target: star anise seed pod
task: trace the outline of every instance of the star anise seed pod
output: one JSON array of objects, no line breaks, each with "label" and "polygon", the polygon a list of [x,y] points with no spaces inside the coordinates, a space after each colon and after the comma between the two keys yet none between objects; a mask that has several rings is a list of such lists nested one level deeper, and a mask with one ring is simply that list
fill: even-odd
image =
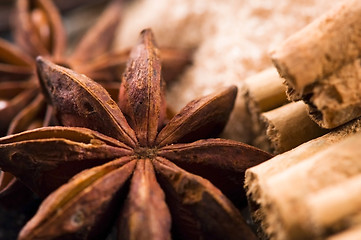
[{"label": "star anise seed pod", "polygon": [[[0,165],[4,170],[12,172],[30,188],[41,194],[61,186],[47,197],[32,220],[21,231],[19,239],[100,239],[118,216],[118,239],[256,239],[237,209],[227,197],[241,201],[245,199],[243,189],[244,172],[247,168],[260,163],[271,157],[268,153],[236,141],[221,139],[199,139],[208,137],[224,127],[232,110],[237,91],[237,87],[230,87],[191,102],[166,124],[165,112],[164,87],[161,77],[161,68],[159,53],[150,30],[143,30],[138,44],[132,50],[123,79],[119,97],[119,106],[100,85],[83,75],[38,57],[38,74],[47,97],[53,106],[61,123],[68,127],[46,127],[0,138]],[[59,186],[80,169],[87,169],[72,177],[65,185]]]},{"label": "star anise seed pod", "polygon": [[[126,61],[129,55],[129,51],[117,52],[111,51],[114,35],[122,14],[122,0],[111,1],[97,22],[85,35],[70,55],[65,55],[66,45],[66,37],[60,14],[51,0],[17,0],[16,7],[14,35],[16,46],[0,39],[0,116],[0,136],[11,134],[38,127],[50,125],[51,113],[47,108],[42,95],[39,91],[38,80],[32,75],[35,71],[35,56],[42,55],[53,61],[69,67],[90,77],[99,82],[116,98],[120,83],[120,76],[125,67]],[[169,78],[174,78],[186,64],[190,63],[190,52],[179,49],[164,48],[162,52],[163,61],[167,67],[165,71]],[[10,173],[0,172],[0,202],[4,204],[15,202],[16,193],[26,192]],[[19,193],[20,199],[24,199]]]}]

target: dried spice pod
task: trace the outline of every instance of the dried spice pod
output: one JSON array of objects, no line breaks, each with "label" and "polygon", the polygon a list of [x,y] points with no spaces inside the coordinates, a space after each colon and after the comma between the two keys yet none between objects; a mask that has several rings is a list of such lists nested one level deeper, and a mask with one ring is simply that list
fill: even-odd
[{"label": "dried spice pod", "polygon": [[[139,43],[135,46],[130,55],[124,74],[119,96],[119,104],[120,108],[127,118],[129,124],[134,130],[140,145],[153,145],[158,131],[158,126],[161,126],[165,120],[165,114],[166,110],[164,96],[163,82],[161,78],[161,64],[158,49],[154,47],[155,43],[150,31],[143,31]],[[133,80],[137,78],[137,82]]]},{"label": "dried spice pod", "polygon": [[53,56],[56,60],[64,53],[66,46],[65,30],[61,22],[61,17],[56,8],[51,1],[45,0],[18,0],[16,3],[16,13],[17,17],[15,19],[14,37],[18,46],[28,54],[34,58],[39,55],[48,56]]},{"label": "dried spice pod", "polygon": [[1,87],[0,93],[5,93],[1,96],[3,97],[4,105],[0,110],[0,113],[4,116],[0,120],[0,126],[1,135],[5,135],[8,130],[9,126],[13,121],[13,120],[21,111],[27,107],[28,103],[33,101],[36,97],[39,92],[36,88],[34,89],[25,89],[30,86],[34,84],[31,82],[25,82],[27,83],[19,84],[15,83],[11,84],[5,83],[0,84],[0,89]]},{"label": "dried spice pod", "polygon": [[180,142],[186,142],[195,141],[197,135],[197,139],[217,136],[223,129],[223,127],[226,123],[234,105],[234,100],[237,94],[237,87],[230,87],[228,88],[220,89],[219,93],[198,99],[192,101],[188,104],[176,115],[168,123],[159,133],[155,142],[160,146],[167,145],[175,141]]},{"label": "dried spice pod", "polygon": [[[228,119],[230,112],[222,109],[232,109],[235,98],[235,88],[231,87],[227,90],[204,97],[190,104],[182,110],[181,121],[170,121],[174,126],[169,128],[161,114],[164,108],[159,53],[150,30],[144,30],[141,34],[139,43],[132,51],[122,88],[119,96],[120,108],[110,97],[104,88],[83,75],[78,74],[71,70],[54,64],[44,58],[38,57],[38,73],[48,100],[53,104],[60,121],[69,127],[54,127],[42,128],[2,138],[0,161],[0,165],[23,179],[35,190],[50,189],[49,184],[55,187],[59,183],[52,178],[71,176],[63,174],[64,170],[84,168],[84,170],[48,196],[33,219],[23,229],[18,239],[33,239],[40,238],[57,239],[66,237],[73,239],[98,239],[105,235],[107,227],[99,222],[105,217],[111,221],[118,215],[118,238],[167,239],[177,236],[182,239],[210,238],[215,239],[257,239],[254,235],[235,206],[227,197],[245,201],[244,197],[239,197],[243,187],[243,176],[246,169],[267,160],[271,155],[253,147],[232,140],[216,139],[206,139],[190,143],[176,143],[183,138],[183,131],[197,139],[205,135],[190,127],[199,123],[212,126],[214,120],[221,129],[227,123],[218,119]],[[159,136],[159,125],[166,125],[163,129],[181,129],[165,142],[168,135]],[[24,167],[17,169],[20,163],[15,163],[10,156],[21,148],[20,161]],[[61,150],[52,152],[51,160],[43,148],[48,148]],[[48,133],[62,129],[55,137],[48,139]],[[94,121],[93,116],[104,115],[104,121]],[[144,113],[145,119],[138,119],[134,114],[138,112]],[[45,155],[44,159],[35,155],[35,150]],[[33,174],[33,164],[37,164],[38,174]],[[38,160],[32,161],[22,156],[30,156]],[[138,99],[144,99],[143,104],[139,104]],[[70,136],[62,133],[71,132]],[[119,181],[111,180],[120,177]],[[205,114],[195,114],[199,111]],[[32,179],[26,180],[32,174]]]},{"label": "dried spice pod", "polygon": [[263,162],[264,160],[269,154],[260,152],[255,148],[242,143],[223,139],[210,139],[206,140],[199,140],[195,142],[165,146],[160,150],[158,151],[158,155],[167,159],[181,167],[185,170],[204,177],[209,180],[225,194],[236,206],[240,207],[245,205],[245,197],[244,192],[237,187],[243,184],[244,180],[243,172],[248,168],[247,159],[252,159],[253,163],[256,164]]},{"label": "dried spice pod", "polygon": [[[121,112],[117,111],[117,105],[106,91],[100,91],[98,84],[84,75],[73,72],[68,69],[57,67],[40,59],[38,66],[39,72],[39,77],[42,79],[41,86],[48,91],[44,92],[47,97],[51,98],[51,102],[54,107],[55,114],[62,125],[69,126],[87,127],[104,133],[115,138],[120,139],[129,145],[134,146],[136,141],[135,135],[133,131],[128,125],[125,118]],[[65,97],[71,94],[76,98]],[[62,79],[62,81],[54,81],[54,79]],[[47,77],[52,74],[52,78]],[[59,93],[54,95],[54,92]]]},{"label": "dried spice pod", "polygon": [[[86,129],[74,128],[69,129],[61,127],[46,127],[39,130],[34,130],[1,138],[1,145],[3,146],[0,151],[7,161],[3,160],[1,169],[13,173],[33,191],[42,196],[45,196],[66,181],[73,175],[88,164],[91,166],[98,165],[114,158],[123,156],[129,154],[130,148],[116,141],[112,138],[106,137],[96,132],[90,131]],[[42,146],[48,146],[44,150]]]},{"label": "dried spice pod", "polygon": [[118,238],[135,239],[171,239],[170,228],[171,230],[171,216],[165,200],[165,195],[156,178],[152,161],[151,159],[141,159],[137,161],[136,168],[132,177],[129,193],[123,209],[123,213],[119,222],[119,229]]},{"label": "dried spice pod", "polygon": [[30,76],[33,72],[33,60],[28,55],[24,53],[17,47],[13,45],[2,39],[0,39],[0,82],[12,80],[12,81],[17,80],[21,80],[25,79]]},{"label": "dried spice pod", "polygon": [[32,129],[43,126],[43,125],[47,125],[49,124],[44,124],[40,120],[38,121],[34,121],[34,119],[41,119],[45,114],[46,108],[44,99],[43,95],[37,95],[31,103],[22,111],[15,116],[12,120],[8,130],[8,132],[12,133],[16,133],[20,132],[25,129]]},{"label": "dried spice pod", "polygon": [[[34,239],[38,238],[53,239],[59,236],[71,238],[71,234],[76,233],[79,239],[87,239],[93,234],[102,230],[109,230],[109,223],[114,219],[116,212],[112,211],[120,197],[118,193],[132,173],[136,163],[128,157],[123,157],[98,167],[84,171],[75,176],[73,180],[59,188],[52,196],[46,199],[39,209],[38,214],[28,225],[31,231],[21,231],[20,239]],[[68,231],[69,236],[63,234]]]}]

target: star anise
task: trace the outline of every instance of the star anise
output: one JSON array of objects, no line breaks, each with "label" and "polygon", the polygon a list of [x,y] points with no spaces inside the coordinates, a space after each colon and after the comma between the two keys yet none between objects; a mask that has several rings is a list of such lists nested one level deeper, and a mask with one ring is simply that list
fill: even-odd
[{"label": "star anise", "polygon": [[[0,116],[0,137],[6,133],[11,134],[38,127],[49,125],[51,113],[47,109],[42,95],[39,91],[38,80],[34,77],[35,67],[35,57],[41,55],[57,63],[70,67],[78,72],[82,73],[101,83],[113,96],[117,96],[120,83],[119,77],[125,66],[130,51],[114,52],[110,50],[112,45],[116,29],[122,14],[122,0],[111,1],[95,25],[85,35],[70,55],[65,55],[66,45],[66,38],[60,15],[55,5],[49,0],[17,0],[16,5],[14,36],[16,46],[0,38]],[[190,52],[182,50],[166,48],[162,50],[162,58],[168,67],[166,73],[169,78],[173,78],[190,60]],[[13,202],[12,193],[26,192],[11,174],[0,172],[0,202],[6,202],[8,194]],[[20,190],[16,190],[19,186]]]},{"label": "star anise", "polygon": [[[67,127],[46,127],[0,138],[0,164],[3,169],[11,172],[35,192],[45,195],[59,187],[47,197],[32,220],[21,231],[19,239],[98,239],[104,235],[118,216],[118,239],[256,239],[239,212],[229,199],[237,205],[244,203],[243,183],[245,170],[270,158],[269,154],[250,146],[235,141],[216,138],[199,140],[217,134],[224,126],[232,110],[238,89],[233,86],[191,102],[168,122],[165,113],[166,108],[159,56],[151,31],[143,30],[138,44],[132,50],[123,79],[117,104],[101,86],[87,77],[39,57],[37,61],[39,77],[46,95],[53,106],[60,122]],[[71,176],[86,168],[63,185]]]}]

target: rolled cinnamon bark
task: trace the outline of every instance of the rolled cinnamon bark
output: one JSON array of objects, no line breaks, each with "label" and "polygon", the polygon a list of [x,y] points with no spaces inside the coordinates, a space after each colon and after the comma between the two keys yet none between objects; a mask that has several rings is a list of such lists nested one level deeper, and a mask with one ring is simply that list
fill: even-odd
[{"label": "rolled cinnamon bark", "polygon": [[346,0],[319,18],[297,33],[293,35],[271,52],[272,59],[280,74],[285,80],[287,87],[287,94],[289,98],[294,101],[304,99],[309,105],[311,115],[320,126],[326,128],[333,128],[341,125],[361,115],[361,85],[359,84],[361,77],[361,67],[360,63],[361,49],[361,1],[355,0]]},{"label": "rolled cinnamon bark", "polygon": [[277,70],[273,67],[264,70],[261,72],[250,77],[245,80],[244,88],[244,95],[245,103],[250,114],[252,125],[252,130],[254,137],[251,144],[260,148],[266,151],[270,152],[272,151],[266,132],[264,124],[261,125],[260,117],[263,112],[271,110],[281,106],[289,102],[287,99],[285,92],[285,87],[283,84],[283,79],[279,77]]},{"label": "rolled cinnamon bark", "polygon": [[312,88],[312,94],[303,98],[308,105],[311,118],[322,127],[327,128],[334,128],[361,115],[361,60],[359,59],[344,66],[329,77],[325,79],[322,79],[315,84]]},{"label": "rolled cinnamon bark", "polygon": [[357,239],[361,239],[361,224],[360,224],[357,226],[352,228],[335,235],[334,235],[330,237],[326,239],[328,240],[348,240]]},{"label": "rolled cinnamon bark", "polygon": [[273,109],[288,103],[288,101],[285,92],[286,88],[283,84],[284,79],[280,78],[276,68],[273,67],[266,69],[259,73],[250,77],[245,80],[245,84],[247,88],[246,97],[249,105],[252,112],[265,112]]},{"label": "rolled cinnamon bark", "polygon": [[301,101],[293,102],[267,112],[261,114],[260,119],[262,127],[263,125],[264,136],[266,136],[265,141],[267,141],[272,152],[278,154],[289,150],[303,143],[327,133],[328,130],[320,128],[317,124],[312,121],[308,115],[306,105]]},{"label": "rolled cinnamon bark", "polygon": [[361,2],[357,0],[348,0],[343,2],[292,36],[277,48],[271,52],[272,58],[282,77],[286,78],[288,85],[295,90],[289,93],[292,99],[299,100],[302,95],[307,94],[308,87],[319,80],[326,77],[344,65],[353,61],[361,55]]},{"label": "rolled cinnamon bark", "polygon": [[[310,221],[305,220],[304,226],[306,230],[313,229],[312,235],[317,236],[328,236],[346,229],[356,226],[361,223],[361,169],[356,170],[344,167],[346,171],[334,171],[333,174],[340,173],[347,175],[345,176],[338,176],[339,179],[344,177],[347,179],[339,181],[338,179],[334,179],[337,183],[334,185],[328,185],[320,190],[310,195],[305,204],[308,213],[302,216],[311,217]],[[350,152],[347,154],[351,155],[354,154]],[[357,139],[361,139],[359,135]],[[298,219],[299,222],[302,219]]]},{"label": "rolled cinnamon bark", "polygon": [[245,184],[253,218],[261,227],[266,236],[271,239],[323,239],[330,236],[361,224],[361,200],[359,200],[361,185],[361,163],[359,159],[361,155],[361,132],[361,120],[358,119],[342,127],[323,136],[305,143],[290,151],[279,155],[264,163],[247,170]]},{"label": "rolled cinnamon bark", "polygon": [[251,144],[266,151],[276,153],[281,153],[291,149],[307,141],[326,133],[328,131],[321,128],[309,118],[306,106],[302,101],[295,103],[289,103],[286,96],[282,78],[280,78],[275,68],[270,68],[261,72],[246,79],[245,84],[245,96],[246,104],[252,120],[252,129],[255,136]]}]

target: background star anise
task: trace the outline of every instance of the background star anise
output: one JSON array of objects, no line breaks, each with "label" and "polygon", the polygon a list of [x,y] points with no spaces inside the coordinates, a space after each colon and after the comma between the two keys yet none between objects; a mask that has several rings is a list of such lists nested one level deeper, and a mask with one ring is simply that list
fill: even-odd
[{"label": "background star anise", "polygon": [[[26,130],[49,125],[52,113],[47,108],[42,95],[39,90],[38,81],[33,74],[35,70],[35,57],[41,55],[55,62],[69,67],[92,78],[100,83],[115,97],[118,93],[121,73],[124,68],[129,51],[119,52],[112,52],[111,48],[117,26],[122,14],[122,0],[111,1],[97,22],[85,35],[69,56],[65,54],[67,48],[65,31],[61,21],[61,17],[56,7],[51,0],[16,0],[16,8],[14,33],[15,45],[0,39],[0,87],[0,115],[0,137],[6,133],[11,134]],[[162,56],[167,67],[166,75],[172,79],[190,60],[189,52],[177,49],[164,48],[162,52]],[[21,193],[26,192],[10,173],[0,172],[0,202],[9,202],[8,197],[13,201],[17,194],[22,199]]]},{"label": "background star anise", "polygon": [[[107,75],[96,77],[92,76],[104,69],[92,68],[88,67],[97,57],[105,54],[110,51],[116,28],[119,22],[121,15],[121,1],[112,1],[99,19],[96,25],[87,32],[70,56],[65,55],[66,49],[66,37],[64,28],[61,21],[61,17],[55,5],[50,0],[17,0],[16,5],[14,19],[14,35],[15,45],[0,39],[0,58],[2,62],[0,69],[0,81],[1,85],[0,89],[8,95],[0,95],[1,100],[8,100],[1,111],[8,113],[5,118],[2,118],[1,126],[2,135],[7,131],[10,133],[19,132],[28,128],[30,124],[34,121],[35,112],[39,112],[42,107],[40,98],[42,97],[37,86],[38,82],[33,75],[35,68],[35,56],[42,55],[55,62],[69,66],[78,71],[90,75],[96,80],[101,81],[110,80]],[[37,99],[38,104],[28,104],[28,102]],[[19,114],[24,109],[27,113]],[[8,126],[12,122],[12,126],[8,130]],[[43,123],[40,123],[35,126],[43,125]],[[33,118],[28,116],[33,114]]]},{"label": "background star anise", "polygon": [[[110,49],[121,14],[121,1],[115,1],[110,4],[97,23],[84,37],[70,57],[65,56],[66,44],[66,38],[60,15],[52,1],[46,0],[17,0],[16,4],[14,36],[16,46],[0,38],[0,59],[2,63],[0,67],[0,98],[3,104],[0,108],[0,114],[3,116],[0,121],[0,134],[3,135],[7,132],[9,134],[48,125],[50,120],[51,113],[47,108],[42,95],[39,90],[38,81],[33,73],[35,72],[35,56],[43,55],[54,61],[59,62],[83,71],[89,75],[104,70],[95,68],[81,69],[86,65],[91,63],[96,56],[106,54]],[[22,200],[27,190],[9,173],[1,172],[0,179],[0,201],[8,205],[18,199]],[[103,76],[99,76],[98,81],[109,80]],[[102,43],[98,42],[101,35]]]},{"label": "background star anise", "polygon": [[168,122],[165,115],[164,86],[162,82],[159,51],[154,45],[153,37],[149,29],[141,32],[141,40],[131,53],[124,76],[119,96],[119,106],[100,85],[85,76],[63,67],[58,66],[42,58],[38,58],[38,72],[46,95],[52,104],[61,123],[69,127],[48,127],[32,130],[0,139],[0,164],[3,169],[11,172],[37,193],[46,194],[59,186],[80,170],[85,169],[55,191],[44,201],[35,217],[25,226],[20,235],[20,239],[78,239],[101,238],[118,215],[118,239],[168,239],[172,238],[189,239],[256,239],[229,198],[238,206],[244,199],[243,184],[244,170],[269,158],[269,154],[247,145],[232,140],[216,139],[195,140],[210,137],[223,128],[233,107],[237,89],[230,87],[191,102]]}]

